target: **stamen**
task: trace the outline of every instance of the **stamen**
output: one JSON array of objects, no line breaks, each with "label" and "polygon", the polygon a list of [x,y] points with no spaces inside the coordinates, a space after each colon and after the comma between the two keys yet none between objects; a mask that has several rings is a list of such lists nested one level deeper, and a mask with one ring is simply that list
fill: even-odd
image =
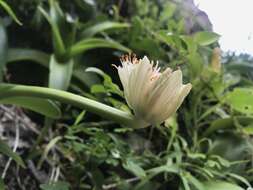
[{"label": "stamen", "polygon": [[160,73],[158,73],[153,75],[152,75],[150,79],[152,81],[158,79],[160,77]]},{"label": "stamen", "polygon": [[132,53],[127,54],[129,55],[126,54],[121,56],[120,59],[121,62],[126,62],[134,64],[138,64],[139,62],[139,61],[136,56],[136,54]]},{"label": "stamen", "polygon": [[118,68],[119,67],[114,64],[111,64],[111,66],[116,68],[117,70]]}]

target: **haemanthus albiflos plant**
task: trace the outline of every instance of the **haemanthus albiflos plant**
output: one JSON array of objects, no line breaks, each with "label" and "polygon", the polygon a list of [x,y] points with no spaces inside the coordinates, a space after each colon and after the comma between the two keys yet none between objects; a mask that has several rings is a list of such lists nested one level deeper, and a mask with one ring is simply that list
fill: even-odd
[{"label": "haemanthus albiflos plant", "polygon": [[121,61],[122,65],[117,67],[118,72],[124,91],[124,95],[126,99],[127,103],[133,110],[136,118],[142,126],[139,127],[145,127],[151,125],[156,125],[161,123],[174,114],[190,91],[193,86],[189,83],[184,85],[182,82],[182,73],[180,69],[173,72],[171,68],[167,68],[161,73],[157,63],[155,66],[152,60],[151,62],[145,55],[142,59],[137,59],[135,55],[126,55],[121,57]]}]

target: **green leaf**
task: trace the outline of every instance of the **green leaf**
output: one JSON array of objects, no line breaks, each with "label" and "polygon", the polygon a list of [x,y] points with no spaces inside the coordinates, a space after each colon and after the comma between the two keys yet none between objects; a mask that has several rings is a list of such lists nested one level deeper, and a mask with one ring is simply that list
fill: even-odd
[{"label": "green leaf", "polygon": [[131,26],[127,23],[121,23],[117,22],[105,21],[106,22],[99,23],[88,28],[82,31],[81,36],[82,37],[91,37],[100,32],[110,29],[116,29],[129,27]]},{"label": "green leaf", "polygon": [[93,94],[98,93],[102,93],[106,94],[107,92],[104,86],[100,84],[96,84],[92,86],[91,89],[91,93]]},{"label": "green leaf", "polygon": [[198,53],[197,52],[193,53],[190,53],[187,57],[189,61],[191,76],[193,78],[194,78],[198,77],[203,69],[204,63],[203,57],[200,57],[202,56]]},{"label": "green leaf", "polygon": [[81,112],[76,119],[74,123],[74,125],[78,125],[84,117],[86,112],[85,110]]},{"label": "green leaf", "polygon": [[204,190],[205,189],[203,183],[199,181],[199,180],[189,173],[187,173],[186,176],[188,180],[188,183],[189,181],[192,185],[196,187],[196,189],[200,190]]},{"label": "green leaf", "polygon": [[188,52],[191,53],[196,53],[197,49],[197,44],[191,36],[189,36],[183,35],[185,36],[180,36],[181,39],[186,43]]},{"label": "green leaf", "polygon": [[[218,119],[212,122],[209,128],[204,132],[203,136],[207,136],[214,132],[218,130],[225,129],[231,129],[235,127],[233,118],[231,117],[227,118]],[[242,125],[248,125],[252,123],[253,123],[253,117],[239,116],[234,118]]]},{"label": "green leaf", "polygon": [[[215,136],[215,140],[214,141],[210,147],[208,153],[209,156],[210,154],[212,158],[214,156],[212,155],[217,155],[224,159],[225,159],[231,163],[227,163],[227,164],[223,162],[221,166],[220,161],[216,159],[212,159],[213,162],[216,162],[216,164],[225,169],[222,165],[224,166],[224,164],[228,166],[230,165],[229,170],[229,172],[231,172],[239,174],[243,174],[243,173],[246,169],[247,162],[246,160],[250,159],[251,155],[251,151],[252,149],[248,143],[246,138],[241,134],[225,133],[220,133]],[[234,163],[237,162],[236,164]]]},{"label": "green leaf", "polygon": [[163,10],[160,14],[159,19],[159,21],[164,22],[168,22],[168,21],[174,14],[177,8],[176,4],[171,2],[168,2],[163,5]]},{"label": "green leaf", "polygon": [[200,45],[202,46],[206,46],[218,41],[220,37],[220,35],[216,33],[213,32],[203,31],[202,32],[198,32],[194,34],[194,41]]},{"label": "green leaf", "polygon": [[142,178],[146,177],[146,173],[144,169],[142,168],[136,163],[133,160],[127,159],[125,163],[124,162],[123,167],[127,170],[131,172],[135,175],[140,178]]},{"label": "green leaf", "polygon": [[9,62],[26,61],[26,60],[33,61],[40,64],[41,65],[45,67],[48,67],[49,65],[50,55],[41,51],[32,49],[16,48],[9,48],[8,51],[7,62]]},{"label": "green leaf", "polygon": [[61,140],[62,140],[62,137],[60,136],[56,136],[58,137],[55,137],[52,139],[50,141],[47,145],[43,153],[41,158],[38,163],[38,168],[39,168],[41,167],[43,162],[46,158],[50,150]]},{"label": "green leaf", "polygon": [[232,92],[228,93],[226,98],[225,100],[227,104],[228,104],[234,109],[240,112],[247,114],[253,114],[253,88],[235,88]]},{"label": "green leaf", "polygon": [[5,187],[4,182],[2,178],[0,178],[0,190],[5,190]]},{"label": "green leaf", "polygon": [[223,181],[209,181],[204,183],[205,190],[245,190],[239,186],[238,186],[234,184]]},{"label": "green leaf", "polygon": [[230,173],[226,174],[233,178],[243,183],[249,187],[251,186],[248,180],[242,176],[238,175],[234,173]]},{"label": "green leaf", "polygon": [[6,30],[3,22],[1,18],[0,20],[0,81],[4,80],[3,79],[3,74],[5,66],[7,61],[8,39],[6,32]]},{"label": "green leaf", "polygon": [[95,75],[93,73],[83,72],[85,69],[86,68],[74,68],[73,75],[73,82],[75,82],[75,81],[79,84],[83,86],[79,86],[83,89],[83,87],[88,87],[88,89],[93,85],[102,81]]},{"label": "green leaf", "polygon": [[0,0],[0,4],[5,10],[12,18],[17,24],[22,25],[22,24],[18,19],[15,14],[12,10],[11,8],[5,1],[1,0]]},{"label": "green leaf", "polygon": [[1,98],[0,96],[0,103],[3,104],[10,104],[23,107],[39,113],[48,117],[53,118],[58,118],[61,116],[61,112],[57,105],[53,102],[49,100],[40,98],[26,97],[18,96],[16,97],[9,97]]},{"label": "green leaf", "polygon": [[154,176],[164,172],[172,173],[176,174],[180,171],[179,170],[178,166],[174,165],[162,165],[164,166],[159,166],[151,169],[147,171],[149,172],[148,173],[152,174]]},{"label": "green leaf", "polygon": [[71,49],[71,56],[74,56],[82,53],[86,51],[91,49],[102,48],[109,48],[116,49],[127,52],[131,52],[132,51],[128,48],[115,41],[111,40],[102,39],[98,38],[89,38],[80,41],[73,45]]},{"label": "green leaf", "polygon": [[182,42],[183,42],[179,35],[174,34],[169,32],[165,30],[162,30],[160,31],[155,34],[156,38],[162,42],[166,43],[167,45],[177,49],[178,50],[180,50],[182,47]]},{"label": "green leaf", "polygon": [[104,78],[103,85],[105,86],[99,85],[97,84],[92,86],[91,92],[94,93],[104,93],[108,92],[109,93],[113,93],[118,95],[122,97],[123,97],[123,93],[117,85],[113,83],[111,77],[101,70],[97,68],[93,67],[89,67],[84,71],[88,72],[92,72],[95,73],[99,75]]},{"label": "green leaf", "polygon": [[49,87],[52,88],[63,90],[67,90],[70,84],[71,76],[72,78],[73,66],[74,62],[73,59],[63,63],[61,63],[56,60],[54,55],[52,55],[50,61],[50,66],[49,83]]},{"label": "green leaf", "polygon": [[11,158],[18,164],[24,168],[25,168],[25,165],[23,161],[19,155],[12,151],[6,143],[0,139],[0,152],[10,157]]},{"label": "green leaf", "polygon": [[187,179],[185,178],[187,177],[185,177],[182,175],[180,176],[184,187],[184,190],[191,190]]},{"label": "green leaf", "polygon": [[253,120],[251,124],[250,124],[246,127],[245,127],[242,129],[244,133],[249,135],[253,135]]},{"label": "green leaf", "polygon": [[[49,67],[50,55],[41,51],[32,49],[23,49],[15,48],[11,48],[8,50],[8,54],[7,61],[9,64],[13,62],[24,61],[28,60],[37,63],[46,68],[49,69]],[[83,72],[84,68],[80,69],[75,69],[73,72],[73,79],[74,79],[83,85],[87,87],[89,87],[98,82],[97,77],[94,75],[87,73],[85,73]]]},{"label": "green leaf", "polygon": [[42,7],[38,6],[39,10],[47,20],[51,27],[53,35],[53,39],[55,52],[57,55],[58,56],[62,56],[65,52],[65,47],[61,34],[59,26],[59,21],[60,23],[63,18],[62,15],[62,13],[59,8],[57,2],[55,1],[50,0],[50,16]]},{"label": "green leaf", "polygon": [[40,185],[41,190],[69,190],[70,185],[68,184],[70,183],[65,182],[57,181],[59,182],[55,182],[51,184],[44,184]]}]

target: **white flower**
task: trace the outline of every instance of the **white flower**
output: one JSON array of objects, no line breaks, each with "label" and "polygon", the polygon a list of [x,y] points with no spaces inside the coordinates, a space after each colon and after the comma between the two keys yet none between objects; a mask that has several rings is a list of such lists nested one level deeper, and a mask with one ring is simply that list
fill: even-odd
[{"label": "white flower", "polygon": [[160,124],[172,115],[179,107],[183,101],[190,91],[192,86],[190,83],[183,85],[182,82],[182,74],[181,70],[177,70],[173,72],[169,67],[164,72],[160,72],[160,69],[156,63],[155,67],[152,61],[151,63],[146,56],[142,59],[138,59],[134,56],[123,56],[121,60],[122,66],[117,67],[119,76],[124,89],[124,93],[126,100],[128,104],[133,110],[137,119],[145,126],[152,125]]}]

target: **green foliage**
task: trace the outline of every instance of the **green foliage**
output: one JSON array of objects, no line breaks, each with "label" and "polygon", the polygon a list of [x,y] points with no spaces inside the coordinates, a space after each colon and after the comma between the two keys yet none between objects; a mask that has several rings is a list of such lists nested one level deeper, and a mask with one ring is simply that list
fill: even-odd
[{"label": "green foliage", "polygon": [[207,190],[214,190],[212,189],[220,190],[224,190],[228,189],[235,190],[242,190],[244,189],[240,187],[233,184],[227,183],[228,182],[213,181],[209,181],[211,182],[207,182],[205,183],[206,189]]},{"label": "green foliage", "polygon": [[226,100],[227,101],[229,105],[230,104],[232,108],[243,113],[248,114],[253,114],[253,101],[252,103],[253,95],[253,89],[249,88],[236,88],[230,93],[226,95],[228,96]]},{"label": "green foliage", "polygon": [[[5,22],[0,25],[0,49],[1,71],[5,71],[3,77],[4,81],[28,84],[22,85],[0,84],[0,103],[17,105],[58,120],[41,122],[34,113],[27,113],[40,126],[46,125],[37,139],[31,138],[34,148],[20,153],[26,163],[35,162],[35,174],[39,172],[46,174],[48,178],[42,182],[34,178],[37,189],[48,190],[92,189],[153,190],[167,189],[176,190],[223,190],[227,189],[238,190],[248,188],[253,181],[252,161],[253,145],[252,141],[253,127],[252,83],[253,77],[252,58],[246,55],[237,56],[228,54],[220,61],[220,55],[213,49],[218,47],[219,35],[212,30],[208,20],[203,23],[199,17],[202,13],[189,0],[163,0],[157,1],[141,0],[137,1],[79,0],[72,1],[54,0],[45,1],[41,0],[27,1],[23,0],[18,7],[15,1],[8,2],[9,6],[0,3],[14,20],[18,22],[10,8],[11,7],[25,25],[19,26],[11,22],[7,31]],[[125,52],[135,52],[139,58],[146,54],[151,60],[158,61],[162,71],[167,67],[174,69],[180,67],[184,75],[184,81],[192,83],[193,89],[177,113],[160,125],[142,129],[135,129],[138,125],[125,101],[116,71],[111,65],[119,65],[119,57]],[[1,142],[0,151],[15,160],[19,165],[24,166],[21,157]],[[51,88],[31,86],[26,82],[17,80],[14,76],[38,81],[36,85],[44,85]],[[6,188],[14,182],[5,178]],[[35,65],[38,71],[31,70],[27,64]],[[19,181],[14,179],[15,184],[23,184],[24,180]],[[38,79],[36,75],[44,73],[43,77]],[[28,75],[21,74],[24,67]],[[55,102],[61,103],[61,112],[60,110]],[[28,172],[21,168],[17,171]],[[20,32],[23,28],[26,32]],[[15,35],[15,41],[11,40]]]}]

